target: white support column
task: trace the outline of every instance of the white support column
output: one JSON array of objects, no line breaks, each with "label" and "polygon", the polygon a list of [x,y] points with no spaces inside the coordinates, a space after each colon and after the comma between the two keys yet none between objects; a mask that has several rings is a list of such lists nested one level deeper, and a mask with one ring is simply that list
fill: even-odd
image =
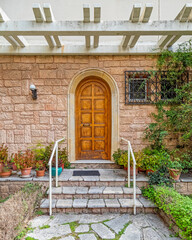
[{"label": "white support column", "polygon": [[21,47],[25,47],[29,45],[25,38],[22,36],[12,36],[15,40],[15,41],[19,42],[18,43]]},{"label": "white support column", "polygon": [[84,18],[83,22],[85,23],[89,23],[90,21],[90,8],[89,4],[84,4],[83,7],[83,12]]},{"label": "white support column", "polygon": [[97,48],[99,45],[99,36],[94,36],[94,48]]},{"label": "white support column", "polygon": [[53,36],[53,37],[58,48],[60,48],[62,46],[60,37],[56,35]]},{"label": "white support column", "polygon": [[56,47],[55,46],[55,44],[52,36],[46,35],[48,36],[44,36],[50,48]]},{"label": "white support column", "polygon": [[46,22],[48,22],[49,23],[54,21],[55,20],[53,14],[51,6],[49,3],[44,3],[43,6],[45,16],[46,20]]},{"label": "white support column", "polygon": [[19,46],[16,40],[11,36],[4,36],[5,39],[14,47],[18,47]]},{"label": "white support column", "polygon": [[153,7],[153,5],[151,4],[146,4],[144,8],[143,13],[142,13],[140,18],[140,22],[147,23],[149,20],[150,19]]},{"label": "white support column", "polygon": [[90,36],[85,36],[85,38],[86,48],[90,48],[91,43]]},{"label": "white support column", "polygon": [[101,8],[100,4],[95,4],[94,7],[94,21],[95,23],[99,23],[100,22],[101,14]]},{"label": "white support column", "polygon": [[10,20],[6,14],[2,9],[1,7],[0,9],[0,22],[5,22],[9,20]]},{"label": "white support column", "polygon": [[32,7],[33,9],[34,15],[37,23],[41,23],[45,21],[45,18],[42,10],[40,6],[40,4],[36,3],[34,3]]},{"label": "white support column", "polygon": [[121,44],[123,48],[127,48],[128,45],[130,41],[131,37],[131,35],[126,35],[128,36],[124,36],[122,40],[122,43]]},{"label": "white support column", "polygon": [[141,4],[134,4],[133,7],[130,17],[130,19],[129,20],[133,23],[135,23],[139,21],[140,14],[141,8]]}]

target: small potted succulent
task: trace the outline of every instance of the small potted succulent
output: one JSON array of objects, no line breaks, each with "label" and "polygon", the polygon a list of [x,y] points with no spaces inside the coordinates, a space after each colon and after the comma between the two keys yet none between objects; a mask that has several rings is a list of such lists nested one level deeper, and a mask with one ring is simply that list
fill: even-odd
[{"label": "small potted succulent", "polygon": [[28,149],[24,152],[22,152],[20,151],[14,155],[14,162],[17,167],[17,169],[20,169],[21,171],[21,176],[24,177],[30,176],[31,170],[34,164],[34,153],[30,150]]},{"label": "small potted succulent", "polygon": [[38,177],[43,177],[45,174],[45,167],[42,161],[36,161],[35,165],[36,175]]},{"label": "small potted succulent", "polygon": [[4,165],[5,164],[6,164],[8,160],[8,148],[5,144],[1,144],[0,149],[0,171],[1,173]]},{"label": "small potted succulent", "polygon": [[182,168],[182,167],[179,161],[178,160],[178,159],[173,160],[175,161],[170,161],[169,166],[168,164],[169,172],[170,176],[175,180],[177,180],[175,181],[179,180],[181,174]]}]

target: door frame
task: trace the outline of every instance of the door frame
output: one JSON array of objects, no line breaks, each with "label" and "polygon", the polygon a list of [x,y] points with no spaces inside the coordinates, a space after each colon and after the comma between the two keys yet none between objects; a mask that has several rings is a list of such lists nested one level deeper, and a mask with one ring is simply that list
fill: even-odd
[{"label": "door frame", "polygon": [[97,77],[102,79],[107,82],[110,88],[111,92],[111,161],[112,159],[112,155],[115,150],[119,147],[119,93],[116,81],[113,78],[113,77],[103,70],[101,69],[96,68],[92,68],[90,69],[86,69],[82,71],[77,73],[73,78],[69,86],[68,93],[68,141],[67,139],[69,162],[74,161],[76,160],[75,141],[76,143],[75,132],[75,97],[76,89],[79,83],[84,79],[88,77]]}]

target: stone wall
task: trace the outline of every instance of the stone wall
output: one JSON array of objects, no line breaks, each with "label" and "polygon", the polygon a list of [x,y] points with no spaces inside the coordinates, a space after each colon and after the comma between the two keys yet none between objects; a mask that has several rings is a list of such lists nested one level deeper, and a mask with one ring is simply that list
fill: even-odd
[{"label": "stone wall", "polygon": [[[22,150],[39,142],[46,144],[50,143],[64,136],[67,136],[67,116],[68,112],[67,105],[67,99],[68,87],[74,75],[84,69],[93,68],[99,68],[104,70],[110,74],[116,81],[119,89],[120,99],[119,110],[120,130],[120,137],[124,137],[129,139],[133,145],[134,150],[142,149],[148,143],[142,141],[143,131],[147,125],[152,121],[150,114],[156,110],[153,105],[124,105],[125,93],[124,70],[149,70],[154,68],[156,61],[156,57],[150,56],[57,56],[0,56],[0,143],[7,143],[11,153],[20,149]],[[31,94],[29,87],[31,83],[36,84],[38,97],[37,100],[33,100]]]}]

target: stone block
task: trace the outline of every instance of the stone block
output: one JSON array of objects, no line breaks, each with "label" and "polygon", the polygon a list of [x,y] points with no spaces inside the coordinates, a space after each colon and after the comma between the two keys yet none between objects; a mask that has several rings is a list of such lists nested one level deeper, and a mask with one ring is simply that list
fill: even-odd
[{"label": "stone block", "polygon": [[88,200],[86,199],[74,199],[73,204],[73,208],[86,208],[87,206],[87,204]]},{"label": "stone block", "polygon": [[105,199],[105,201],[106,207],[111,208],[120,208],[120,205],[118,200],[116,199]]},{"label": "stone block", "polygon": [[121,187],[106,187],[103,192],[103,194],[123,194],[123,191]]},{"label": "stone block", "polygon": [[103,199],[90,199],[88,202],[88,208],[104,208],[105,207],[105,203]]},{"label": "stone block", "polygon": [[73,202],[73,200],[71,199],[59,199],[56,203],[56,208],[72,208]]},{"label": "stone block", "polygon": [[87,234],[80,234],[79,236],[80,240],[97,240],[97,239],[94,234],[89,234],[91,233]]},{"label": "stone block", "polygon": [[81,225],[79,226],[75,229],[76,234],[77,233],[82,233],[89,232],[89,225]]},{"label": "stone block", "polygon": [[115,238],[115,234],[108,228],[103,224],[101,223],[97,223],[99,224],[92,224],[91,227],[93,230],[94,231],[98,234],[101,239],[113,239]]}]

